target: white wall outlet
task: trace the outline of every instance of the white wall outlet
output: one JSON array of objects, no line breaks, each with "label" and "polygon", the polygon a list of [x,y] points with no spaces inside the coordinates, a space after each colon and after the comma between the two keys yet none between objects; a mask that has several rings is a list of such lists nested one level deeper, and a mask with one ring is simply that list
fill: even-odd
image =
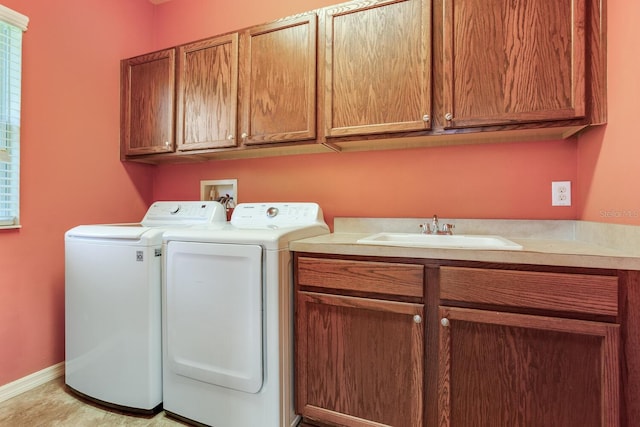
[{"label": "white wall outlet", "polygon": [[552,206],[571,206],[571,181],[553,181],[552,184]]}]

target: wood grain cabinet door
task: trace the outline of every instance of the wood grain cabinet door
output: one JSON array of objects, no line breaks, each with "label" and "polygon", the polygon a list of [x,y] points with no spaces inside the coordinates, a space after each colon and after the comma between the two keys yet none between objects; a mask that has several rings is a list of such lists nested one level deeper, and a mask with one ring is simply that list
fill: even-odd
[{"label": "wood grain cabinet door", "polygon": [[121,157],[169,152],[174,151],[174,111],[175,89],[175,49],[168,49],[121,61]]},{"label": "wood grain cabinet door", "polygon": [[619,427],[619,327],[615,324],[440,306],[440,348],[438,390],[440,427],[538,426],[589,427]]},{"label": "wood grain cabinet door", "polygon": [[442,87],[445,117],[437,119],[447,127],[465,127],[573,119],[585,116],[585,45],[585,0],[437,0],[436,14],[443,18]]},{"label": "wood grain cabinet door", "polygon": [[248,145],[289,142],[316,139],[316,110],[317,16],[314,12],[300,16],[250,28],[242,34],[240,44],[240,103],[241,119],[240,132],[243,143]]},{"label": "wood grain cabinet door", "polygon": [[422,130],[429,129],[431,125],[431,23],[430,0],[361,0],[347,3],[325,9],[324,48],[324,107],[325,135],[330,137]]},{"label": "wood grain cabinet door", "polygon": [[233,147],[237,146],[237,107],[238,85],[238,33],[216,37],[178,47],[178,59],[177,124],[176,137],[178,151]]},{"label": "wood grain cabinet door", "polygon": [[298,292],[296,314],[296,410],[305,417],[342,426],[361,427],[368,426],[423,427],[423,418],[424,326],[422,321],[424,309],[422,304],[406,303],[305,292]]}]

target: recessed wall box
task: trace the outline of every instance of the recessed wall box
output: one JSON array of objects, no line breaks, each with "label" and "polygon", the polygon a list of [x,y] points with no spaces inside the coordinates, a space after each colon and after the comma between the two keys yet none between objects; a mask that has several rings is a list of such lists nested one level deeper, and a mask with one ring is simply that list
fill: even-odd
[{"label": "recessed wall box", "polygon": [[200,181],[200,200],[212,200],[216,201],[223,197],[227,196],[232,197],[235,204],[239,203],[238,202],[237,179],[226,179],[224,180],[210,180]]}]

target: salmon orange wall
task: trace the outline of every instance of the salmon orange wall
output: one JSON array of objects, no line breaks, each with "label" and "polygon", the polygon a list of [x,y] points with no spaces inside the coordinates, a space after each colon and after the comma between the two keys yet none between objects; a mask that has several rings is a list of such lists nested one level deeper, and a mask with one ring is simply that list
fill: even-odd
[{"label": "salmon orange wall", "polygon": [[[636,166],[640,153],[634,126],[638,110],[640,61],[633,56],[640,32],[633,18],[640,15],[640,3],[609,1],[609,125],[589,132],[576,141],[504,144],[364,153],[311,155],[264,159],[218,161],[191,165],[150,166],[119,163],[119,59],[255,24],[338,2],[330,0],[289,1],[221,0],[173,0],[154,7],[146,0],[0,0],[4,4],[32,18],[25,36],[24,87],[22,126],[22,229],[0,233],[0,386],[64,360],[64,231],[76,224],[138,220],[153,199],[197,199],[200,179],[238,178],[240,201],[279,200],[315,200],[321,203],[329,220],[336,216],[428,216],[436,212],[444,217],[567,218],[638,224],[640,168]],[[567,209],[550,207],[550,180],[574,181],[574,206]]]},{"label": "salmon orange wall", "polygon": [[172,0],[156,6],[155,15],[155,38],[156,48],[160,49],[192,41],[270,21],[291,15],[343,2],[344,0],[273,0],[267,1],[245,0]]},{"label": "salmon orange wall", "polygon": [[580,138],[578,153],[578,176],[580,208],[580,217],[585,220],[640,225],[640,139],[638,135],[638,116],[640,112],[640,60],[635,54],[640,37],[640,30],[637,19],[640,14],[640,2],[618,2],[609,0],[608,5],[609,12],[608,23],[608,124],[595,132],[589,132]]},{"label": "salmon orange wall", "polygon": [[151,50],[153,5],[146,0],[0,0],[2,4],[28,16],[30,20],[24,39],[21,172],[21,206],[22,228],[18,230],[0,230],[0,386],[64,360],[64,232],[76,224],[138,220],[143,215],[153,196],[150,167],[122,164],[119,160],[119,59]]},{"label": "salmon orange wall", "polygon": [[316,201],[322,206],[327,220],[330,224],[335,216],[378,217],[428,217],[435,214],[448,218],[573,218],[576,210],[564,207],[556,212],[545,207],[550,204],[550,183],[552,179],[575,180],[575,142],[557,142],[470,146],[463,149],[443,148],[419,149],[388,152],[334,153],[261,159],[218,161],[195,165],[162,166],[155,177],[155,197],[162,199],[191,199],[199,197],[200,180],[237,178],[240,202],[259,201]]},{"label": "salmon orange wall", "polygon": [[[426,217],[436,213],[444,217],[572,219],[578,217],[577,204],[570,207],[551,207],[551,180],[569,180],[575,183],[577,176],[577,142],[572,140],[535,143],[504,144],[357,153],[339,153],[244,160],[229,160],[190,165],[164,165],[157,168],[154,181],[154,198],[159,199],[186,199],[199,197],[199,180],[237,178],[240,202],[276,200],[306,200],[320,202],[329,223],[336,216],[410,217]],[[334,0],[299,1],[283,0],[260,2],[253,0],[230,0],[213,2],[208,0],[173,0],[157,6],[155,18],[155,42],[158,49],[250,26],[304,11],[339,3]]]}]

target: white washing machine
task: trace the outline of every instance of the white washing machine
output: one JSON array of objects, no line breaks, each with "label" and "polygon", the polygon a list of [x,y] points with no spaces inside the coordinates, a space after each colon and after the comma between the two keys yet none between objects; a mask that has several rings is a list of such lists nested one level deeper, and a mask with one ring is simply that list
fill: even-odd
[{"label": "white washing machine", "polygon": [[160,409],[162,401],[161,290],[162,255],[162,234],[169,229],[215,223],[226,224],[225,208],[218,202],[190,202],[155,202],[148,210],[141,223],[131,224],[80,225],[65,233],[65,325],[66,343],[65,382],[74,392],[101,404],[135,412],[154,412]]},{"label": "white washing machine", "polygon": [[163,408],[172,415],[216,427],[292,427],[299,422],[293,407],[293,289],[291,256],[288,247],[289,241],[329,233],[320,208],[316,203],[249,203],[238,205],[233,212],[230,224],[220,228],[204,227],[168,231],[163,237],[166,256],[163,273]]}]

